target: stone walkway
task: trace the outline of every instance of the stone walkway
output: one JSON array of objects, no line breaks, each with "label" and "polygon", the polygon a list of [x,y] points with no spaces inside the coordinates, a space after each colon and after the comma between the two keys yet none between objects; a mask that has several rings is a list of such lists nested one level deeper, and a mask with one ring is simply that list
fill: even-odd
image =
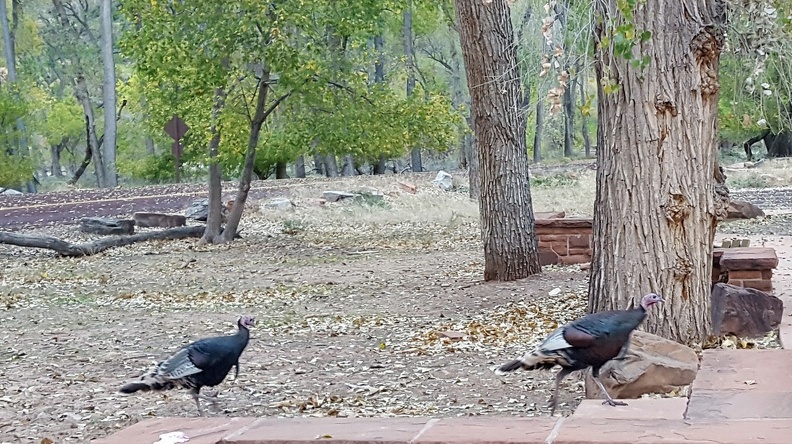
[{"label": "stone walkway", "polygon": [[457,418],[302,418],[286,419],[264,418],[162,418],[143,421],[104,439],[98,440],[94,444],[156,443],[161,434],[179,431],[189,436],[189,444],[294,444],[323,442],[339,443],[453,443],[634,444],[676,443],[717,444],[792,444],[792,303],[792,237],[774,238],[770,242],[757,237],[751,239],[751,246],[775,247],[780,262],[774,276],[774,293],[784,301],[785,309],[780,331],[781,344],[790,350],[708,350],[704,352],[701,367],[693,386],[690,398],[676,398],[628,400],[629,407],[604,408],[599,400],[584,400],[572,415],[566,418],[463,417]]}]

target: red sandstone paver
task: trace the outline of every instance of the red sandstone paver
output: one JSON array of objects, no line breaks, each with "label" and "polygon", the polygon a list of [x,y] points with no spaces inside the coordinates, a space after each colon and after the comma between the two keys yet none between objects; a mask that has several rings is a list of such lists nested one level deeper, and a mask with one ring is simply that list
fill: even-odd
[{"label": "red sandstone paver", "polygon": [[494,443],[511,443],[544,444],[561,417],[544,417],[525,418],[507,417],[468,417],[435,419],[433,423],[410,443],[433,444],[469,443],[473,444]]},{"label": "red sandstone paver", "polygon": [[682,420],[647,419],[641,420],[615,420],[571,417],[562,424],[559,435],[551,444],[667,444],[671,443],[682,444],[747,444],[752,443],[775,444],[789,444],[792,440],[792,420],[769,420],[735,421],[708,423],[690,422]]},{"label": "red sandstone paver", "polygon": [[768,392],[792,391],[792,378],[789,373],[792,366],[792,350],[705,350],[703,355],[701,366],[692,386],[692,394],[704,390],[733,391]]},{"label": "red sandstone paver", "polygon": [[430,418],[397,417],[399,418],[290,418],[286,419],[270,418],[259,419],[234,433],[227,435],[223,442],[237,444],[255,444],[259,443],[276,444],[303,444],[320,442],[337,444],[344,443],[365,443],[396,444],[409,442],[427,427]]},{"label": "red sandstone paver", "polygon": [[[686,419],[706,421],[724,421],[748,419],[792,419],[792,393],[788,392],[773,393],[769,392],[705,391],[698,393],[694,392],[690,400],[686,414]],[[790,443],[792,443],[792,436],[790,436]]]},{"label": "red sandstone paver", "polygon": [[613,406],[602,405],[602,400],[589,399],[583,400],[571,417],[582,419],[606,419],[610,420],[643,419],[647,418],[673,420],[682,419],[688,403],[688,397],[681,397],[677,398],[648,398],[623,400],[629,406]]},{"label": "red sandstone paver", "polygon": [[210,418],[160,418],[144,420],[135,424],[108,437],[93,441],[93,444],[152,444],[158,441],[161,434],[178,431],[184,432],[189,438],[189,444],[217,444],[226,436],[254,422],[256,418],[246,418],[212,417]]}]

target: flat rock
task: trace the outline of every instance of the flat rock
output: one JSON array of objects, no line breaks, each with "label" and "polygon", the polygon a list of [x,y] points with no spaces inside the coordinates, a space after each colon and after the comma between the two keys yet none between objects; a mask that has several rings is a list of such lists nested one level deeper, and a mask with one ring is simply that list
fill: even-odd
[{"label": "flat rock", "polygon": [[80,222],[80,232],[102,235],[129,235],[134,233],[135,222],[133,220],[112,218],[90,217],[83,217]]},{"label": "flat rock", "polygon": [[[637,398],[644,394],[653,393],[668,393],[678,388],[692,384],[698,370],[699,359],[695,351],[686,346],[643,331],[634,331],[631,336],[630,349],[626,359],[618,361],[614,360],[607,363],[600,371],[600,379],[613,397],[622,399]],[[586,395],[590,398],[603,398],[590,373],[586,371]]]},{"label": "flat rock", "polygon": [[20,191],[10,188],[0,188],[0,194],[10,196],[14,196],[21,195],[24,194]]},{"label": "flat rock", "polygon": [[133,219],[136,225],[140,227],[149,227],[168,228],[184,226],[186,225],[186,217],[182,215],[144,212],[137,212],[133,214]]},{"label": "flat rock", "polygon": [[347,199],[351,199],[355,198],[356,194],[347,192],[339,191],[323,191],[322,198],[327,202],[336,202],[340,200]]},{"label": "flat rock", "polygon": [[778,258],[774,248],[752,247],[746,248],[732,248],[724,249],[719,261],[720,268],[727,270],[754,270],[775,269],[778,265]]},{"label": "flat rock", "polygon": [[730,202],[728,209],[728,219],[749,219],[766,216],[763,210],[754,204],[746,201],[735,200]]},{"label": "flat rock", "polygon": [[783,311],[783,302],[777,297],[752,288],[745,288],[722,283],[716,283],[712,291],[711,300],[711,311],[713,331],[720,335],[731,334],[741,337],[752,337],[762,335],[776,328],[781,322]]},{"label": "flat rock", "polygon": [[283,211],[290,210],[294,208],[295,206],[293,202],[287,198],[273,198],[263,203],[261,206],[264,209],[273,209]]},{"label": "flat rock", "polygon": [[[209,199],[199,199],[192,201],[184,212],[186,218],[204,222],[206,222],[208,218]],[[221,209],[223,222],[225,222],[228,212],[228,210],[226,206],[221,205]]]}]

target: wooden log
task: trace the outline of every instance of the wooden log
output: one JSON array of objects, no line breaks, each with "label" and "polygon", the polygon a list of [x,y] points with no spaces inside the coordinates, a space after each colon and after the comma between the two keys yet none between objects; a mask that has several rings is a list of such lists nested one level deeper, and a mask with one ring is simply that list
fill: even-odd
[{"label": "wooden log", "polygon": [[81,219],[80,228],[81,232],[103,235],[130,235],[134,233],[135,224],[133,220],[96,217],[85,217]]},{"label": "wooden log", "polygon": [[137,212],[133,214],[133,219],[136,225],[140,227],[149,227],[172,228],[186,225],[186,218],[184,215],[141,212]]},{"label": "wooden log", "polygon": [[20,234],[12,232],[0,232],[0,243],[24,247],[42,248],[52,250],[62,256],[71,257],[77,257],[93,255],[111,248],[152,240],[169,240],[201,237],[205,231],[205,226],[188,226],[168,229],[154,232],[140,233],[129,236],[106,238],[91,242],[79,244],[72,243],[53,237],[48,236]]}]

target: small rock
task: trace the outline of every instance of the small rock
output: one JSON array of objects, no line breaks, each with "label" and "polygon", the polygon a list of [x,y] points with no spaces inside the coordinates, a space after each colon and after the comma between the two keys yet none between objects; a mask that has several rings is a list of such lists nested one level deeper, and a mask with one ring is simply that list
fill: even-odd
[{"label": "small rock", "polygon": [[[624,360],[618,361],[613,360],[605,364],[600,371],[600,380],[613,397],[622,399],[639,398],[644,394],[655,393],[661,394],[668,393],[692,383],[698,371],[699,360],[695,351],[689,347],[643,331],[634,331],[631,336],[629,352]],[[591,398],[602,398],[601,394],[590,373],[586,371],[586,397]]]},{"label": "small rock", "polygon": [[439,337],[443,338],[447,338],[453,341],[461,341],[466,336],[465,333],[461,332],[453,331],[444,331],[446,332],[441,332],[439,333]]},{"label": "small rock", "polygon": [[200,199],[191,202],[183,214],[188,218],[200,221],[206,221],[208,217],[208,199]]},{"label": "small rock", "polygon": [[750,219],[766,215],[758,206],[746,201],[735,200],[730,202],[728,210],[728,219]]},{"label": "small rock", "polygon": [[358,188],[357,192],[360,193],[370,194],[375,195],[382,194],[377,188],[368,186],[362,186]]},{"label": "small rock", "polygon": [[356,194],[340,191],[325,191],[322,195],[323,199],[328,202],[336,202],[343,199],[348,199],[355,198]]},{"label": "small rock", "polygon": [[561,293],[561,289],[559,288],[555,288],[549,292],[549,296],[556,296]]},{"label": "small rock", "polygon": [[417,192],[417,186],[409,182],[401,181],[397,182],[401,188],[406,191],[412,194],[416,194]]},{"label": "small rock", "polygon": [[712,291],[711,300],[711,311],[713,331],[718,335],[732,334],[738,337],[752,337],[764,334],[776,328],[781,322],[783,311],[783,302],[777,297],[752,288],[746,288],[717,282]]},{"label": "small rock", "polygon": [[[192,201],[184,212],[185,217],[194,220],[206,222],[208,217],[209,199],[198,199],[193,201]],[[225,223],[228,212],[227,208],[221,205],[221,209],[223,222]]]},{"label": "small rock", "polygon": [[579,265],[581,271],[586,271],[591,269],[591,262],[587,262]]},{"label": "small rock", "polygon": [[9,188],[0,188],[0,194],[5,195],[14,196],[18,195],[22,195],[23,193],[17,190]]},{"label": "small rock", "polygon": [[274,198],[269,200],[262,205],[265,209],[274,209],[284,211],[293,209],[295,205],[292,201],[287,198]]},{"label": "small rock", "polygon": [[436,177],[433,181],[433,183],[441,188],[446,191],[450,191],[453,187],[453,180],[452,175],[444,171],[439,171]]}]

